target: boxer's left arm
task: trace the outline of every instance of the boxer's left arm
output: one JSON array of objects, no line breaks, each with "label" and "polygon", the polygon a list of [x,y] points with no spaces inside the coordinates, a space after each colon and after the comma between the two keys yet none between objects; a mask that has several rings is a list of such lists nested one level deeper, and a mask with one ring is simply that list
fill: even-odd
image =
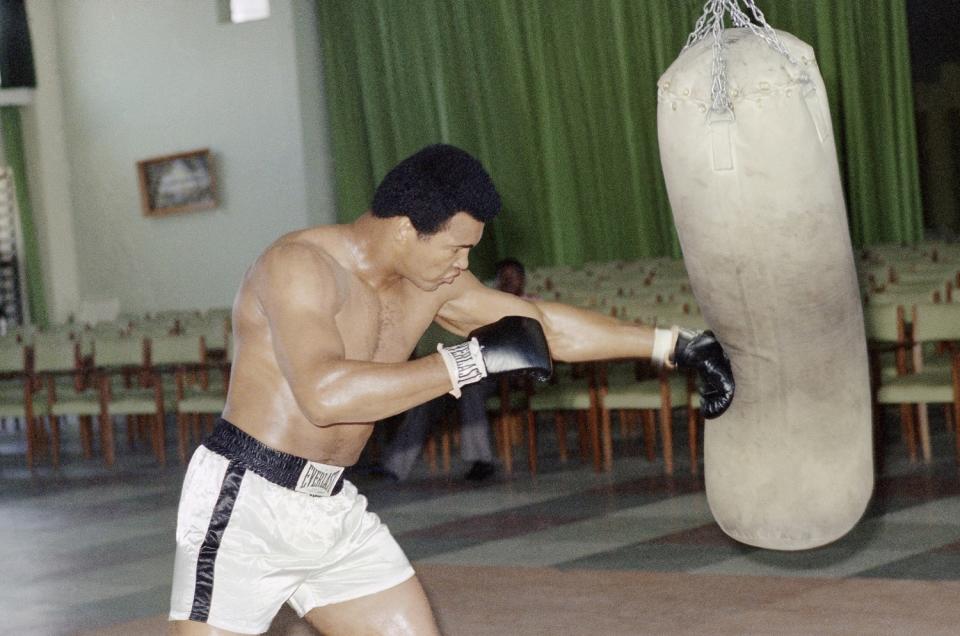
[{"label": "boxer's left arm", "polygon": [[481,325],[493,322],[506,315],[518,315],[532,317],[541,323],[553,358],[565,362],[575,362],[624,358],[650,358],[655,364],[695,370],[701,378],[700,391],[704,415],[709,418],[717,417],[728,408],[732,400],[735,386],[729,359],[712,332],[695,332],[679,328],[661,329],[624,322],[600,313],[556,302],[531,301],[484,286],[470,272],[463,272],[451,289],[451,297],[441,306],[436,321],[453,333],[466,334]]},{"label": "boxer's left arm", "polygon": [[509,315],[526,316],[538,320],[543,327],[553,359],[566,362],[577,362],[605,359],[638,357],[649,358],[653,352],[654,331],[651,327],[627,323],[603,314],[555,302],[536,300],[532,301],[485,286],[465,270],[453,285],[448,298],[440,307],[436,320],[441,326],[456,334],[465,335],[477,328]]}]

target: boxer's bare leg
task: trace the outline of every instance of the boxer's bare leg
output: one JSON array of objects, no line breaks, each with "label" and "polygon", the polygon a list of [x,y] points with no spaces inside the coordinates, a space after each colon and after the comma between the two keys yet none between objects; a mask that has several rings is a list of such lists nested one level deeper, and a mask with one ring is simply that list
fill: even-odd
[{"label": "boxer's bare leg", "polygon": [[348,601],[315,608],[306,614],[305,619],[324,636],[357,636],[362,635],[397,636],[439,636],[440,632],[426,596],[418,579],[414,576],[400,584],[383,591]]},{"label": "boxer's bare leg", "polygon": [[193,621],[183,620],[170,622],[169,634],[173,636],[243,636],[236,632],[220,629],[207,624]]}]

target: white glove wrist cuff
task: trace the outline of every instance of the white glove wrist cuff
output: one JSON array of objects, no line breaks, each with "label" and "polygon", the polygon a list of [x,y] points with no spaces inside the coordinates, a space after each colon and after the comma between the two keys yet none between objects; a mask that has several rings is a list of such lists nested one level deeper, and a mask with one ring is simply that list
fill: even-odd
[{"label": "white glove wrist cuff", "polygon": [[483,360],[480,345],[475,337],[460,344],[448,347],[438,344],[437,349],[447,368],[453,388],[449,393],[454,397],[460,399],[462,386],[480,381],[488,375]]},{"label": "white glove wrist cuff", "polygon": [[678,337],[679,332],[678,327],[674,326],[670,329],[655,328],[654,333],[654,341],[651,356],[652,363],[658,368],[665,367],[669,369],[673,369],[675,365],[671,359]]}]

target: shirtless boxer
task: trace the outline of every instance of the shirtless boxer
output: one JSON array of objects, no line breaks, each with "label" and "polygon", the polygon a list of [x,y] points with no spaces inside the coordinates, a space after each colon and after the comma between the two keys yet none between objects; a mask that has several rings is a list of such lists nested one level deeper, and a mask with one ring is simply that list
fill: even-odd
[{"label": "shirtless boxer", "polygon": [[[500,208],[500,198],[479,161],[453,146],[429,146],[397,165],[378,186],[371,210],[351,224],[316,227],[288,234],[271,245],[247,271],[233,306],[234,359],[226,408],[212,435],[194,453],[185,478],[178,515],[177,544],[170,617],[175,634],[244,634],[265,632],[284,601],[323,634],[438,634],[438,629],[423,590],[403,552],[341,471],[356,462],[376,422],[498,372],[525,371],[544,378],[551,370],[551,360],[576,361],[649,356],[657,362],[696,369],[701,376],[704,414],[718,416],[733,399],[733,378],[724,352],[712,334],[651,328],[624,323],[601,314],[554,303],[528,300],[484,286],[468,270],[468,255]],[[407,360],[428,325],[435,320],[450,332],[469,337],[464,343],[412,361]]]}]

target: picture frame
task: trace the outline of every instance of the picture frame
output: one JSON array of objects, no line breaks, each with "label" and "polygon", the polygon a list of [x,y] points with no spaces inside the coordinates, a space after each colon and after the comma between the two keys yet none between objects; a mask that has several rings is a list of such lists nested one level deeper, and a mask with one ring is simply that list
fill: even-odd
[{"label": "picture frame", "polygon": [[137,169],[142,209],[145,216],[154,217],[215,208],[218,204],[215,174],[213,168],[211,154],[208,147],[164,156],[145,159],[137,162]]}]

